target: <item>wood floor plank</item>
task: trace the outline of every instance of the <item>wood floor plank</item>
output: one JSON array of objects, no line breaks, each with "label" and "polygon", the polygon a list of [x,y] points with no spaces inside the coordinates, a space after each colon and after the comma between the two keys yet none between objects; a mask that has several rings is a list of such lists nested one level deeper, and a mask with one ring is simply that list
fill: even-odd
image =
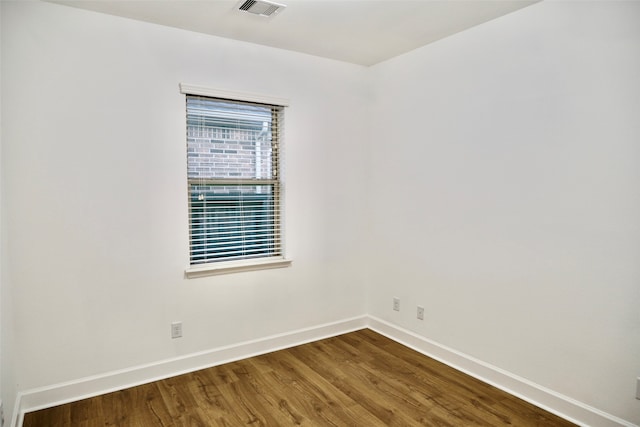
[{"label": "wood floor plank", "polygon": [[294,425],[306,425],[308,418],[303,415],[295,401],[295,396],[285,393],[280,383],[273,381],[273,375],[266,375],[249,360],[238,363],[234,371],[240,382],[244,384],[252,392],[263,407],[267,408],[281,424]]},{"label": "wood floor plank", "polygon": [[218,387],[214,383],[219,377],[214,374],[215,369],[196,371],[190,375],[191,379],[188,383],[188,389],[187,393],[191,393],[195,403],[200,411],[204,414],[209,421],[208,425],[225,427],[232,426],[244,425],[244,421],[240,419],[233,406],[223,395]]},{"label": "wood floor plank", "polygon": [[80,401],[74,402],[69,405],[70,419],[70,425],[82,427],[89,427],[104,418],[101,401],[98,399],[85,399]]},{"label": "wood floor plank", "polygon": [[573,424],[404,346],[370,330],[359,331],[243,360],[68,404],[26,414],[23,427],[95,427],[112,426],[133,427],[288,426],[430,426],[447,427],[470,426],[522,426],[567,427]]},{"label": "wood floor plank", "polygon": [[28,414],[31,417],[25,417],[23,424],[23,427],[55,426],[64,427],[71,426],[70,419],[70,405],[62,405],[47,409],[38,411]]},{"label": "wood floor plank", "polygon": [[450,397],[444,398],[444,394],[439,392],[435,393],[431,390],[427,391],[422,387],[416,386],[413,372],[407,371],[400,375],[380,376],[378,370],[373,366],[369,365],[362,367],[372,379],[378,377],[375,386],[387,395],[394,396],[398,400],[405,402],[405,406],[416,422],[430,424],[430,419],[437,418],[440,425],[484,425],[488,426],[493,425],[490,420],[486,420],[482,417],[476,416],[460,409],[462,405]]},{"label": "wood floor plank", "polygon": [[[336,389],[323,377],[314,371],[308,365],[292,356],[288,350],[263,356],[273,368],[272,376],[279,384],[285,395],[294,397],[298,407],[302,406],[307,414],[317,423],[313,425],[355,425],[359,422],[372,426],[379,425],[380,421],[365,410],[355,401],[340,391]],[[299,381],[302,377],[306,381]]]},{"label": "wood floor plank", "polygon": [[130,405],[136,408],[133,419],[133,425],[141,427],[148,426],[172,426],[173,422],[171,417],[156,383],[151,383],[133,388],[130,397],[132,400]]},{"label": "wood floor plank", "polygon": [[132,419],[134,415],[133,411],[130,411],[130,401],[128,397],[131,392],[130,389],[123,390],[106,394],[100,397],[100,400],[104,416],[104,426],[121,426],[130,425]]},{"label": "wood floor plank", "polygon": [[234,413],[242,420],[243,424],[249,424],[257,426],[280,425],[278,422],[279,414],[273,412],[269,404],[262,398],[260,389],[246,377],[240,378],[237,373],[242,374],[244,370],[241,362],[235,362],[227,365],[224,369],[232,371],[236,380],[230,381],[219,382],[216,386],[220,391],[225,400],[230,404]]},{"label": "wood floor plank", "polygon": [[157,386],[161,396],[169,413],[172,418],[173,425],[177,427],[206,426],[211,425],[210,419],[201,409],[198,404],[193,393],[190,392],[189,387],[190,382],[194,380],[192,375],[189,374],[163,380],[157,382]]},{"label": "wood floor plank", "polygon": [[318,373],[329,381],[332,385],[358,403],[387,426],[402,425],[420,425],[406,412],[411,409],[406,403],[392,394],[388,394],[383,390],[377,387],[376,379],[371,377],[361,368],[356,360],[346,358],[344,354],[335,351],[330,341],[315,343],[312,349],[316,352],[307,351],[305,347],[290,349],[294,355],[308,364]]},{"label": "wood floor plank", "polygon": [[[414,365],[400,358],[388,351],[364,340],[350,343],[360,348],[363,352],[374,356],[364,367],[372,377],[378,376],[384,385],[400,396],[404,396],[408,403],[420,412],[428,410],[432,417],[438,416],[442,423],[451,423],[458,426],[463,422],[467,425],[496,425],[496,421],[492,419],[485,419],[473,416],[465,411],[460,409],[466,405],[475,397],[487,400],[487,396],[470,395],[465,398],[464,393],[444,394],[450,384],[435,373],[428,376],[420,376],[421,372]],[[497,424],[502,424],[506,420],[502,420]],[[489,414],[484,412],[483,417]],[[416,381],[417,377],[421,381]]]}]

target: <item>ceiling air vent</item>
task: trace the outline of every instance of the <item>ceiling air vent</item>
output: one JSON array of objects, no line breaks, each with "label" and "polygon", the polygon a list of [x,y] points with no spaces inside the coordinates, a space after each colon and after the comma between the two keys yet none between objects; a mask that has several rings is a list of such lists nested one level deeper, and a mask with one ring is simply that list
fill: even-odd
[{"label": "ceiling air vent", "polygon": [[273,15],[278,13],[287,6],[285,5],[267,1],[261,0],[246,0],[241,3],[239,10],[262,16],[267,17],[273,16]]}]

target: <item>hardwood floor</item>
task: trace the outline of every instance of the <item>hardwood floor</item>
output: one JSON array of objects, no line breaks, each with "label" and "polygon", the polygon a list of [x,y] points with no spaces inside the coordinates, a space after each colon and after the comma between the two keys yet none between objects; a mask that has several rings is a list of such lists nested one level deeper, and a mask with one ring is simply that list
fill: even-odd
[{"label": "hardwood floor", "polygon": [[573,426],[569,422],[464,374],[367,329],[336,337],[228,364],[52,408],[26,414],[23,427],[48,426],[131,426],[138,427],[161,426],[368,426]]}]

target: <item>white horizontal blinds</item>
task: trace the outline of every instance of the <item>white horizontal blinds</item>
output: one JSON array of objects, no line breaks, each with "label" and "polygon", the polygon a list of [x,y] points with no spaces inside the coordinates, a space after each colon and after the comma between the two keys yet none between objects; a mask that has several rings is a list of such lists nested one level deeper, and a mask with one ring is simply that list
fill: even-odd
[{"label": "white horizontal blinds", "polygon": [[197,96],[187,95],[187,148],[190,216],[190,261],[192,265],[219,261],[282,256],[280,205],[279,158],[278,145],[282,123],[282,107]]}]

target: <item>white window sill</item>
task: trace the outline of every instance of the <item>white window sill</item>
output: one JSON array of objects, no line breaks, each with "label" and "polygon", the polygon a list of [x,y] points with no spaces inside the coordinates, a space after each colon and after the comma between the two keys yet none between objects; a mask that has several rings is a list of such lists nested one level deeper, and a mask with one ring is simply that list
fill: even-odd
[{"label": "white window sill", "polygon": [[191,266],[184,271],[187,278],[195,278],[216,275],[247,271],[280,268],[288,267],[292,265],[292,260],[281,258],[276,258],[272,259],[259,259],[251,260],[229,261]]}]

